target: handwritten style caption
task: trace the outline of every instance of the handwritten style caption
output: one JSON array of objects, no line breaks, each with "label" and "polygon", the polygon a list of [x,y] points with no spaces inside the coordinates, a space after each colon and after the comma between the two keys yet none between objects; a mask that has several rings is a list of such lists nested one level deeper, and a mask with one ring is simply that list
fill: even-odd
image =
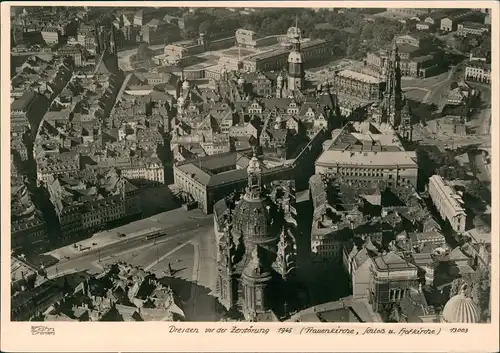
[{"label": "handwritten style caption", "polygon": [[[316,326],[308,326],[299,328],[287,327],[270,328],[260,327],[255,327],[252,325],[241,326],[243,325],[234,325],[229,328],[217,327],[210,327],[202,329],[195,327],[178,327],[170,324],[167,333],[174,334],[197,334],[201,333],[210,334],[257,334],[262,335],[275,334],[284,336],[293,334],[304,335],[313,335],[322,334],[329,335],[333,334],[340,335],[395,335],[399,336],[418,335],[424,335],[429,336],[434,335],[438,335],[444,332],[452,334],[467,334],[469,329],[460,327],[452,328],[441,328],[437,329],[417,328],[407,328],[403,327],[394,329],[374,328],[369,327],[356,329],[339,326],[327,328]],[[55,335],[55,328],[42,325],[32,325],[30,334],[40,336],[51,336]]]},{"label": "handwritten style caption", "polygon": [[252,325],[242,326],[244,325],[232,326],[231,328],[211,327],[202,329],[198,328],[192,328],[178,327],[170,324],[168,332],[172,334],[195,334],[199,333],[212,334],[257,334],[266,335],[270,334],[287,335],[297,334],[300,335],[332,334],[345,335],[395,335],[399,336],[420,335],[438,335],[444,332],[456,334],[469,332],[467,328],[448,328],[444,329],[440,328],[436,329],[418,328],[407,328],[403,327],[394,329],[374,328],[369,327],[356,329],[352,328],[348,328],[340,326],[327,328],[316,326],[308,326],[299,328],[285,327],[272,328],[258,327]]}]

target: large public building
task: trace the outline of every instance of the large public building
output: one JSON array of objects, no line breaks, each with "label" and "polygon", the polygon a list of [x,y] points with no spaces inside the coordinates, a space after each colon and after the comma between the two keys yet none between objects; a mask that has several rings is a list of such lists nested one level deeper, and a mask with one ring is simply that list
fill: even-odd
[{"label": "large public building", "polygon": [[[429,33],[423,32],[417,32],[397,37],[395,41],[397,45],[400,58],[401,74],[407,76],[418,78],[430,77],[439,73],[442,67],[443,57],[443,51],[438,48],[433,42],[433,38]],[[383,48],[377,51],[367,53],[365,60],[365,64],[383,74],[386,60],[390,59],[391,51],[391,47]]]},{"label": "large public building", "polygon": [[324,151],[317,160],[315,164],[316,174],[325,174],[338,175],[347,181],[360,182],[369,185],[375,181],[382,181],[389,186],[409,186],[416,187],[418,171],[417,160],[415,152],[405,150],[395,130],[387,123],[378,124],[374,122],[355,122],[347,125],[343,128],[333,132],[333,138],[324,143]]},{"label": "large public building", "polygon": [[462,197],[452,186],[446,184],[442,177],[438,175],[435,175],[429,178],[428,191],[433,203],[436,207],[442,218],[450,222],[451,226],[456,232],[461,233],[465,232],[466,218],[466,214]]}]

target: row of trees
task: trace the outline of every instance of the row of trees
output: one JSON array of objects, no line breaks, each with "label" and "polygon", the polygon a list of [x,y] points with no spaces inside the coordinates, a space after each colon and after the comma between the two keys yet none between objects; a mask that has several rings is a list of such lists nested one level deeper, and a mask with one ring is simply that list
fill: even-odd
[{"label": "row of trees", "polygon": [[491,51],[491,33],[485,32],[481,35],[469,35],[465,37],[458,37],[460,36],[455,37],[454,44],[455,49],[464,53],[469,53],[473,49],[481,46],[484,50]]},{"label": "row of trees", "polygon": [[472,298],[474,302],[479,309],[481,322],[490,322],[491,318],[490,305],[491,273],[491,269],[487,267],[483,268],[479,268],[471,275],[464,276],[453,281],[450,290],[450,298],[458,294],[465,284],[466,286],[466,295]]},{"label": "row of trees", "polygon": [[433,170],[435,174],[437,174],[447,180],[462,179],[466,178],[468,170],[460,165],[456,159],[455,160],[456,155],[454,152],[450,151],[441,152],[436,148],[428,150],[426,156],[430,162],[427,166],[429,170]]},{"label": "row of trees", "polygon": [[310,9],[294,9],[280,8],[258,9],[245,15],[238,11],[232,12],[226,9],[208,9],[199,9],[185,18],[186,31],[184,35],[188,38],[196,38],[200,32],[207,33],[216,38],[217,34],[226,34],[239,28],[243,28],[255,31],[259,35],[264,36],[278,34],[284,34],[297,21],[303,35],[312,39],[319,38],[331,41],[334,46],[334,53],[358,59],[364,57],[368,51],[377,49],[389,43],[397,35],[401,35],[409,31],[409,27],[405,24],[393,20],[382,18],[377,18],[369,22],[364,19],[365,12],[358,10],[347,10],[342,13],[323,9],[318,11]]}]

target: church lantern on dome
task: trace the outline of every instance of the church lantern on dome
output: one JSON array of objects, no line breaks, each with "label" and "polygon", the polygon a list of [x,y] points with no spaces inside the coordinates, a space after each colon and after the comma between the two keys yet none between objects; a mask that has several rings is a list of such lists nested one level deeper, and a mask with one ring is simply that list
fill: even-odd
[{"label": "church lantern on dome", "polygon": [[252,199],[255,199],[260,197],[262,185],[261,186],[262,179],[260,163],[257,157],[257,153],[254,147],[253,156],[251,159],[247,168],[248,181],[247,190],[247,196]]}]

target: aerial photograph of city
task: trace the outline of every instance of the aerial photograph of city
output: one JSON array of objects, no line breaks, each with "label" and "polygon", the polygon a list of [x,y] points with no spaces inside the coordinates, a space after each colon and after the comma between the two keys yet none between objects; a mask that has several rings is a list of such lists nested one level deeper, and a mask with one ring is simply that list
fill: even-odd
[{"label": "aerial photograph of city", "polygon": [[55,322],[128,321],[379,323],[490,323],[491,243],[491,11],[484,8],[321,8],[12,6],[10,16],[10,85],[11,321]]}]

